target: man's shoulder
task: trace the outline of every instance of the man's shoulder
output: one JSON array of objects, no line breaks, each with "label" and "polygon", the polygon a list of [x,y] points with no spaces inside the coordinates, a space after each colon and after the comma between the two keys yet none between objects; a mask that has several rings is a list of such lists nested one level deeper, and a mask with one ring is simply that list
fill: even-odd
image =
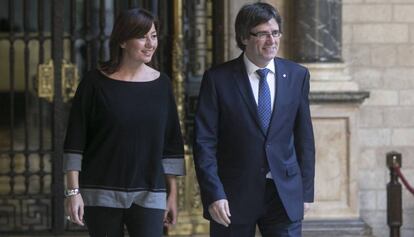
[{"label": "man's shoulder", "polygon": [[233,71],[234,70],[240,69],[239,67],[243,65],[241,64],[240,63],[240,58],[236,58],[231,60],[230,60],[220,64],[213,66],[207,70],[207,72],[215,74],[218,73],[228,73]]},{"label": "man's shoulder", "polygon": [[305,71],[308,70],[306,67],[300,64],[290,60],[282,58],[277,57],[276,59],[275,57],[276,64],[279,64],[286,68],[293,70]]}]

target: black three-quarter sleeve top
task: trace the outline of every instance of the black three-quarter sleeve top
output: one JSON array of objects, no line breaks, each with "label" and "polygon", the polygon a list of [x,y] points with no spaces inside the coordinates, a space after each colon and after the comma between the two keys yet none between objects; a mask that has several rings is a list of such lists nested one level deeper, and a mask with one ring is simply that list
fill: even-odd
[{"label": "black three-quarter sleeve top", "polygon": [[166,209],[166,191],[165,174],[178,175],[184,175],[185,171],[184,165],[183,144],[177,112],[170,80],[166,75],[161,73],[160,77],[152,81],[140,82],[122,81],[109,78],[96,69],[88,73],[79,85],[71,108],[64,147],[64,171],[76,170],[80,171],[79,176],[80,189],[85,205],[124,208],[129,208],[133,203],[148,208]]}]

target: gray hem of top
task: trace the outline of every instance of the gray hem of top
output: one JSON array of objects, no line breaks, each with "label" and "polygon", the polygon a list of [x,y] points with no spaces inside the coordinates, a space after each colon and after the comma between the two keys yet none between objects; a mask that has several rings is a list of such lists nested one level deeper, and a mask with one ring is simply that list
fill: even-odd
[{"label": "gray hem of top", "polygon": [[157,209],[166,210],[166,202],[167,196],[165,192],[138,191],[134,192],[129,192],[109,190],[95,189],[86,189],[88,188],[80,190],[85,206],[99,206],[117,208],[130,208],[132,204],[135,204],[143,207]]}]

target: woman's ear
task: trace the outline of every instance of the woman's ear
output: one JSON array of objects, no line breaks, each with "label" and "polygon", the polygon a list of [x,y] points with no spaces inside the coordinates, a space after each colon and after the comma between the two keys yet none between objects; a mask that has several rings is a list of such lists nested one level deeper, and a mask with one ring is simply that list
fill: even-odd
[{"label": "woman's ear", "polygon": [[241,41],[243,45],[247,45],[248,39],[246,38],[242,39]]},{"label": "woman's ear", "polygon": [[120,47],[124,49],[126,45],[126,42],[122,42],[120,45]]}]

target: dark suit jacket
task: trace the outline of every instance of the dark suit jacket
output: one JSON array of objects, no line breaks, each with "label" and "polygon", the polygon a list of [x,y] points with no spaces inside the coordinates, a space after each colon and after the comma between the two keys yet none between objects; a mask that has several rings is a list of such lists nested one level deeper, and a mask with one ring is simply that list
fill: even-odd
[{"label": "dark suit jacket", "polygon": [[314,175],[315,153],[313,131],[309,106],[309,73],[306,68],[285,59],[275,58],[276,80],[275,101],[270,125],[266,134],[261,130],[257,112],[257,107],[246,71],[242,54],[240,57],[213,68],[205,72],[201,87],[195,121],[194,161],[204,209],[204,217],[210,219],[208,212],[208,206],[215,201],[221,199],[228,199],[230,208],[232,223],[245,223],[253,220],[262,211],[266,180],[265,176],[269,168],[273,177],[280,197],[289,217],[293,221],[303,219],[303,202],[313,202],[314,196]]}]

